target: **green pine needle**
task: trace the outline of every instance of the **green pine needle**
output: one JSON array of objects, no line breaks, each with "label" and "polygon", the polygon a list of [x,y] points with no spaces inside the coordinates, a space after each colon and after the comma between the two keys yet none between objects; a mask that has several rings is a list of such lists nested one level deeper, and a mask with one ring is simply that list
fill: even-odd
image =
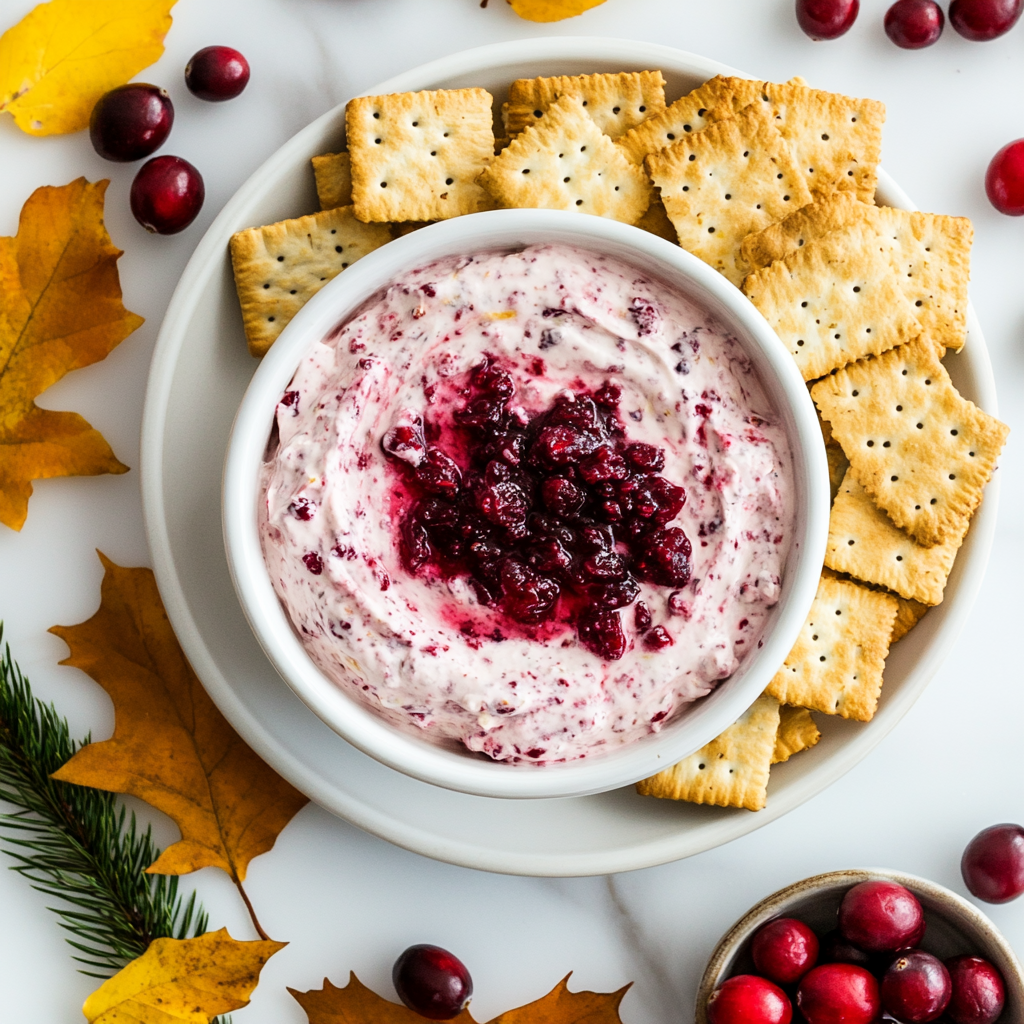
[{"label": "green pine needle", "polygon": [[[0,816],[0,849],[15,862],[11,867],[58,904],[50,907],[60,920],[84,975],[107,979],[145,952],[152,939],[163,937],[183,939],[203,934],[207,929],[207,915],[193,894],[185,901],[178,895],[178,878],[143,873],[160,855],[148,827],[144,834],[112,793],[55,781],[50,776],[74,754],[78,746],[70,737],[68,724],[52,707],[34,698],[30,687],[5,645],[0,664],[0,800],[20,809]],[[0,646],[3,641],[3,626],[0,622]]]}]

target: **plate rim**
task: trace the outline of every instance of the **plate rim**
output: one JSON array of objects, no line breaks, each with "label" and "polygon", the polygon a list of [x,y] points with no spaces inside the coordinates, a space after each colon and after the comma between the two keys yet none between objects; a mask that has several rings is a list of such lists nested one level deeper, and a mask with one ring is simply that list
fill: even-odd
[{"label": "plate rim", "polygon": [[[189,661],[210,696],[246,742],[278,772],[323,807],[361,829],[411,851],[460,866],[510,874],[557,877],[602,874],[641,869],[681,859],[724,844],[769,824],[823,791],[866,757],[907,713],[938,671],[965,625],[982,584],[994,537],[999,493],[998,472],[988,484],[982,509],[975,519],[972,558],[956,590],[957,614],[926,650],[897,694],[870,723],[823,765],[777,794],[756,816],[724,813],[712,827],[679,832],[625,848],[579,853],[528,853],[487,848],[459,839],[444,838],[357,801],[330,786],[298,760],[263,726],[220,678],[220,672],[208,650],[176,570],[163,497],[163,435],[174,369],[184,341],[185,331],[198,304],[202,279],[222,265],[225,233],[236,211],[262,189],[262,181],[292,161],[291,154],[338,119],[344,102],[326,112],[290,138],[251,174],[215,217],[188,262],[171,297],[155,345],[145,394],[140,455],[143,519],[157,583],[169,617]],[[751,76],[714,60],[672,47],[638,41],[584,36],[552,36],[503,42],[459,51],[404,72],[366,90],[362,95],[417,89],[423,80],[448,79],[511,61],[580,60],[686,65],[693,74]],[[998,412],[990,358],[972,306],[967,310],[972,364],[982,402],[993,415]],[[880,167],[879,190],[893,205],[916,210],[906,193]]]}]

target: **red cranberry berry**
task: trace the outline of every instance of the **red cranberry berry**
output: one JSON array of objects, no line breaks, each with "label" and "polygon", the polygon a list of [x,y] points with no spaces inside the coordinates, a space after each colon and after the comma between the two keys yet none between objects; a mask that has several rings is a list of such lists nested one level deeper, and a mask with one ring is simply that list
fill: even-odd
[{"label": "red cranberry berry", "polygon": [[863,882],[851,888],[845,895],[839,908],[839,927],[844,938],[868,952],[876,952],[901,949],[919,941],[923,935],[923,911],[916,897],[904,887],[893,882],[879,880]]},{"label": "red cranberry berry", "polygon": [[403,557],[410,572],[448,579],[466,577],[480,604],[511,619],[493,626],[474,623],[464,633],[477,646],[482,636],[503,639],[511,632],[537,638],[562,624],[574,626],[579,644],[604,660],[619,660],[629,648],[628,622],[647,651],[657,652],[673,645],[674,639],[664,627],[653,625],[649,606],[637,606],[631,618],[619,613],[640,598],[640,581],[679,588],[689,583],[691,544],[682,530],[669,525],[684,506],[685,491],[664,477],[665,452],[653,445],[630,441],[619,414],[620,386],[608,381],[594,393],[560,392],[550,407],[531,416],[511,404],[517,388],[512,375],[488,357],[458,385],[462,397],[443,422],[406,416],[385,432],[380,445],[401,481],[397,496],[406,506],[397,527]]},{"label": "red cranberry berry", "polygon": [[779,984],[794,984],[816,964],[819,950],[819,942],[813,931],[801,921],[790,918],[781,918],[770,922],[759,930],[753,938],[751,950],[754,963],[759,973]]},{"label": "red cranberry berry", "polygon": [[1006,823],[984,829],[973,838],[964,851],[961,863],[962,876],[967,887],[974,896],[989,903],[1005,903],[1017,898],[1024,890],[1024,829],[1020,825]]},{"label": "red cranberry berry", "polygon": [[830,40],[840,37],[851,28],[859,12],[859,0],[796,0],[796,15],[800,28],[814,40]]},{"label": "red cranberry berry", "polygon": [[884,21],[885,31],[890,40],[898,46],[905,49],[920,49],[934,44],[942,34],[945,19],[941,7],[933,0],[898,0],[887,11]]},{"label": "red cranberry berry", "polygon": [[245,89],[250,77],[250,67],[244,56],[237,50],[224,46],[208,46],[195,53],[185,68],[185,81],[189,90],[200,99],[216,102],[235,98]]},{"label": "red cranberry berry", "polygon": [[114,89],[103,95],[94,106],[90,119],[90,138],[94,148],[101,157],[111,161],[128,162],[140,159],[149,155],[162,145],[170,133],[174,118],[173,106],[167,91],[156,86],[143,83],[132,83]]},{"label": "red cranberry berry", "polygon": [[952,995],[945,1014],[953,1024],[995,1024],[1002,1012],[1005,1001],[1005,986],[999,971],[989,962],[979,957],[964,955],[944,961],[951,979]]},{"label": "red cranberry berry", "polygon": [[800,982],[796,996],[796,1004],[808,1024],[874,1024],[880,1010],[879,985],[873,975],[863,968],[853,965],[836,963],[816,966]]},{"label": "red cranberry berry", "polygon": [[949,7],[949,17],[952,27],[962,36],[973,41],[987,41],[1002,36],[1016,24],[1024,7],[1024,0],[952,0]]},{"label": "red cranberry berry", "polygon": [[707,1017],[710,1024],[790,1024],[793,1015],[791,1002],[784,992],[770,981],[754,975],[737,975],[726,980],[709,998],[707,1006]]},{"label": "red cranberry berry", "polygon": [[936,1020],[946,1008],[951,996],[951,981],[947,970],[941,961],[931,954],[920,950],[909,950],[898,955],[883,976],[881,984],[882,1008],[905,1024],[922,1024]]},{"label": "red cranberry berry", "polygon": [[149,231],[166,235],[178,233],[189,226],[201,210],[205,196],[204,182],[198,170],[182,158],[173,156],[160,156],[149,161],[140,168],[132,184],[130,195],[130,205],[136,220]]},{"label": "red cranberry berry", "polygon": [[1024,216],[1024,139],[1020,139],[1006,145],[994,156],[988,167],[985,182],[986,192],[991,203],[999,212],[1012,216]]},{"label": "red cranberry berry", "polygon": [[458,1016],[472,996],[473,986],[469,972],[463,963],[451,953],[435,945],[419,944],[407,948],[394,963],[392,978],[397,994],[406,1006],[423,1017],[433,1020],[448,1020]]},{"label": "red cranberry berry", "polygon": [[823,963],[843,963],[852,964],[870,969],[873,963],[872,956],[858,947],[844,939],[840,931],[836,929],[826,934],[821,940],[820,944],[818,962]]}]

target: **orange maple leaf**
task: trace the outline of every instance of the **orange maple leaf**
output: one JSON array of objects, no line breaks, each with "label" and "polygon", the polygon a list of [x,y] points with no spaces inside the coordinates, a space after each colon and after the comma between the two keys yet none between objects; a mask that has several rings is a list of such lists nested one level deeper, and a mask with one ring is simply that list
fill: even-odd
[{"label": "orange maple leaf", "polygon": [[100,433],[76,413],[45,410],[35,405],[34,398],[69,372],[102,360],[144,321],[124,308],[116,264],[121,252],[112,243],[103,223],[103,200],[108,181],[90,183],[81,178],[65,186],[38,188],[23,206],[17,236],[0,238],[0,522],[20,531],[26,517],[33,480],[61,476],[127,472]]},{"label": "orange maple leaf", "polygon": [[[352,972],[348,985],[343,988],[336,987],[325,977],[323,989],[302,992],[289,988],[290,992],[306,1012],[309,1024],[421,1024],[424,1018],[404,1006],[384,999],[363,985]],[[502,1014],[488,1024],[622,1024],[618,1009],[629,985],[613,993],[569,992],[567,985],[570,973],[551,992],[535,1001]],[[467,1008],[454,1019],[451,1024],[477,1024]]]},{"label": "orange maple leaf", "polygon": [[231,876],[253,914],[241,885],[251,858],[272,848],[279,833],[308,799],[273,771],[240,738],[207,695],[175,638],[150,569],[119,567],[100,553],[105,570],[100,608],[92,618],[81,624],[49,630],[66,641],[72,653],[61,663],[81,668],[106,690],[115,704],[114,738],[82,747],[54,776],[58,780],[114,792],[132,794],[168,814],[178,824],[183,838],[167,848],[148,870],[153,873],[179,875],[208,866],[219,866]]}]

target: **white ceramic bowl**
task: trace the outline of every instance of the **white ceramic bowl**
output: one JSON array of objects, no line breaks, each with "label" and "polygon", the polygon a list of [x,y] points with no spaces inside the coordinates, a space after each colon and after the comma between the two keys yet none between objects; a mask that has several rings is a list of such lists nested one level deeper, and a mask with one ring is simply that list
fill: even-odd
[{"label": "white ceramic bowl", "polygon": [[927,929],[921,947],[944,960],[957,955],[976,955],[988,960],[1000,971],[1006,985],[1006,1003],[999,1020],[1007,1024],[1024,1020],[1024,972],[1011,946],[991,921],[976,906],[954,892],[934,882],[912,875],[884,869],[851,869],[831,872],[803,879],[767,897],[752,908],[726,933],[712,954],[699,985],[695,1011],[695,1024],[707,1024],[707,999],[731,975],[755,972],[750,951],[752,937],[766,923],[779,917],[796,917],[822,936],[836,927],[839,906],[845,893],[855,885],[868,880],[884,880],[896,882],[913,892],[923,907]]},{"label": "white ceramic bowl", "polygon": [[[223,486],[223,524],[230,571],[243,609],[258,640],[284,680],[322,720],[355,746],[393,768],[437,785],[484,797],[578,797],[631,784],[694,752],[728,726],[759,696],[793,645],[814,597],[827,536],[829,498],[828,471],[818,423],[805,386],[792,358],[761,315],[735,287],[693,255],[645,231],[598,217],[543,210],[505,210],[453,219],[412,233],[373,252],[324,287],[286,327],[255,374],[238,411],[228,447]],[[621,259],[657,277],[713,315],[744,346],[787,433],[793,456],[794,527],[780,600],[768,616],[762,646],[749,654],[736,672],[709,695],[688,706],[661,731],[605,754],[545,767],[507,765],[431,742],[427,737],[400,730],[323,675],[305,651],[272,586],[262,555],[257,526],[258,476],[279,399],[307,351],[390,282],[409,271],[446,256],[515,250],[534,243],[568,243]]]}]

